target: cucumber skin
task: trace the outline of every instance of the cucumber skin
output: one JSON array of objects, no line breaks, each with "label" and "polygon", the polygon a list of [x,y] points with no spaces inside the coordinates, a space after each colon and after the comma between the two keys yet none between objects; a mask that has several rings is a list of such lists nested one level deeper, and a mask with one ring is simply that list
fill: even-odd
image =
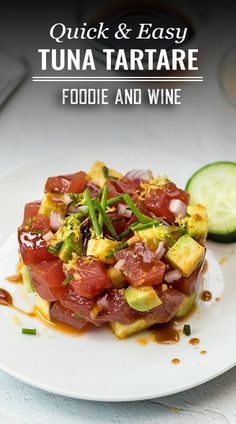
[{"label": "cucumber skin", "polygon": [[236,231],[226,234],[208,233],[208,234],[207,238],[213,241],[222,243],[227,244],[236,242]]},{"label": "cucumber skin", "polygon": [[[222,243],[227,244],[231,243],[236,242],[236,227],[234,232],[228,233],[223,233],[225,234],[219,233],[212,233],[208,232],[208,234],[207,238],[213,241]],[[206,165],[201,168],[193,174],[187,182],[185,189],[190,195],[192,194],[188,191],[188,190],[192,180],[193,180],[198,173],[209,167],[216,165],[232,165],[236,166],[236,162],[224,161],[217,161],[219,162],[214,162]]]}]

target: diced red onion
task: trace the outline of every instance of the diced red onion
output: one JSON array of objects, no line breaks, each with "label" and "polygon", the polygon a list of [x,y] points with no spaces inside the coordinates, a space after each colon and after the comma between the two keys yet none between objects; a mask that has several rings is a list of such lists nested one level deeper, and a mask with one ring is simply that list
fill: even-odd
[{"label": "diced red onion", "polygon": [[164,275],[164,279],[167,283],[171,283],[180,279],[182,275],[180,271],[181,270],[173,270],[168,272]]},{"label": "diced red onion", "polygon": [[170,202],[169,206],[169,210],[176,218],[185,216],[187,208],[187,207],[184,202],[183,202],[179,199],[172,199]]},{"label": "diced red onion", "polygon": [[52,231],[57,231],[62,225],[63,218],[61,214],[57,212],[53,211],[52,211],[50,215],[50,227]]},{"label": "diced red onion", "polygon": [[89,208],[85,205],[81,206],[78,206],[77,209],[78,213],[79,211],[83,212],[87,210]]},{"label": "diced red onion", "polygon": [[[168,227],[172,226],[174,224],[172,222],[162,218],[160,218],[158,216],[158,220],[164,225]],[[156,216],[154,216],[154,219],[156,219]]]},{"label": "diced red onion", "polygon": [[162,241],[160,241],[160,242],[156,251],[156,252],[158,259],[161,259],[164,255],[166,252],[166,250],[164,246],[164,242]]},{"label": "diced red onion", "polygon": [[121,271],[120,270],[124,264],[125,262],[125,260],[124,259],[120,259],[115,265],[114,267],[117,271]]},{"label": "diced red onion", "polygon": [[147,182],[153,178],[153,175],[151,171],[149,170],[139,170],[133,169],[135,170],[132,170],[125,175],[125,178],[132,180],[139,180]]},{"label": "diced red onion", "polygon": [[76,206],[71,204],[70,206],[69,204],[68,210],[68,214],[73,214],[78,212],[78,207]]},{"label": "diced red onion", "polygon": [[72,202],[71,196],[70,198],[70,195],[66,194],[64,194],[63,199],[64,197],[64,202],[67,206],[68,205]]},{"label": "diced red onion", "polygon": [[132,211],[127,207],[129,206],[122,204],[124,203],[119,203],[117,206],[117,211],[119,215],[129,218],[132,216]]},{"label": "diced red onion", "polygon": [[41,237],[46,241],[50,240],[53,236],[53,235],[52,231],[50,231],[48,232]]}]

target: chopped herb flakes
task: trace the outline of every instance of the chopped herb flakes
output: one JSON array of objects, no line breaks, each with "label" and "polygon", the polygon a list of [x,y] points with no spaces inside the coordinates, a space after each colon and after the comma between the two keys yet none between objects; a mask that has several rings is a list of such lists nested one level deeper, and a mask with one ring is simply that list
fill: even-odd
[{"label": "chopped herb flakes", "polygon": [[185,324],[183,328],[183,331],[186,336],[190,336],[191,334],[191,328],[189,324]]}]

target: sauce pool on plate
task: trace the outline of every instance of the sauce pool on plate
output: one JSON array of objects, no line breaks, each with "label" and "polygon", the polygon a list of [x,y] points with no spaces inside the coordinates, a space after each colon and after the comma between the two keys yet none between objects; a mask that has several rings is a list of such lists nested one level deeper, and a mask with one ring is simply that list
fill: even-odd
[{"label": "sauce pool on plate", "polygon": [[[36,308],[31,312],[27,312],[15,306],[13,302],[13,299],[10,293],[4,289],[0,288],[0,305],[7,306],[11,308],[20,313],[32,318],[36,318],[37,319],[45,325],[58,331],[71,335],[80,335],[85,332],[85,326],[82,330],[78,330],[64,324],[54,321],[50,321],[45,317],[42,315],[40,311]],[[87,325],[86,328],[88,327]]]},{"label": "sauce pool on plate", "polygon": [[194,345],[198,345],[200,342],[201,341],[197,338],[192,338],[189,340],[189,344]]},{"label": "sauce pool on plate", "polygon": [[179,332],[172,326],[174,325],[167,325],[159,328],[154,332],[155,340],[157,343],[166,344],[175,344],[179,342],[180,337]]},{"label": "sauce pool on plate", "polygon": [[180,363],[180,359],[178,358],[173,358],[171,361],[172,364],[176,365]]},{"label": "sauce pool on plate", "polygon": [[209,302],[212,298],[212,293],[210,291],[206,290],[204,290],[201,295],[201,297],[202,301],[207,302]]}]

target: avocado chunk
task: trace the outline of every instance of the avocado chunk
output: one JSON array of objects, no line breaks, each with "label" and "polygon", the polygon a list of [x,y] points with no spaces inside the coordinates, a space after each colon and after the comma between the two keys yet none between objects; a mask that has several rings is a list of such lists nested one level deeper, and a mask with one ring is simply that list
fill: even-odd
[{"label": "avocado chunk", "polygon": [[72,234],[63,241],[62,246],[59,252],[59,258],[64,262],[69,262],[72,258],[72,254],[74,253],[79,254],[80,252],[80,244],[77,242],[75,240]]},{"label": "avocado chunk", "polygon": [[201,244],[204,244],[206,240],[208,231],[208,221],[207,210],[204,205],[199,204],[196,204],[188,206],[187,211],[188,215],[189,215],[187,219],[187,230],[188,234],[198,242]]},{"label": "avocado chunk", "polygon": [[36,311],[38,311],[42,316],[44,318],[50,321],[50,308],[51,304],[50,302],[45,300],[40,297],[38,293],[36,293]]},{"label": "avocado chunk", "polygon": [[159,225],[157,226],[153,226],[152,228],[148,228],[140,231],[136,231],[135,234],[137,236],[146,244],[153,250],[156,250],[160,241],[164,241],[169,239],[171,237],[171,233],[169,228],[164,226],[165,225]]},{"label": "avocado chunk", "polygon": [[191,237],[189,235],[185,234],[177,240],[177,241],[168,251],[165,258],[173,268],[176,268],[180,270],[183,276],[187,277],[191,275],[193,271],[197,268],[202,259],[206,249],[202,246]]},{"label": "avocado chunk", "polygon": [[112,264],[114,262],[114,258],[112,257],[107,257],[108,253],[117,247],[119,243],[117,241],[108,239],[106,238],[99,237],[91,239],[88,241],[87,250],[87,255],[95,256],[96,257],[103,262],[108,264]]},{"label": "avocado chunk", "polygon": [[55,194],[47,193],[44,196],[38,212],[39,214],[43,214],[49,217],[52,211],[60,213],[62,217],[66,214],[67,205],[62,203],[64,202],[62,201],[57,203],[55,200],[58,199],[58,201],[63,200],[63,195],[59,194]]},{"label": "avocado chunk", "polygon": [[185,296],[178,310],[175,315],[175,318],[181,318],[183,317],[190,311],[194,304],[196,298],[196,294],[194,293],[190,296]]},{"label": "avocado chunk", "polygon": [[24,265],[21,269],[21,273],[25,290],[29,293],[33,293],[35,292],[35,288],[34,288],[32,280],[28,269],[27,266]]},{"label": "avocado chunk", "polygon": [[141,312],[145,312],[150,310],[158,306],[162,303],[155,290],[151,287],[144,286],[137,288],[135,288],[131,286],[124,290],[125,298],[130,307],[136,310]]},{"label": "avocado chunk", "polygon": [[139,319],[134,322],[135,323],[125,325],[118,322],[111,322],[110,324],[113,331],[117,338],[122,339],[123,339],[141,331],[146,329],[152,325],[153,325],[153,323],[148,322],[143,319]]},{"label": "avocado chunk", "polygon": [[106,182],[106,178],[105,174],[104,169],[107,169],[108,173],[108,175],[114,177],[118,179],[122,179],[123,175],[116,171],[112,169],[106,167],[105,163],[98,161],[96,161],[92,166],[87,176],[88,180],[92,182],[101,188],[103,188],[103,187]]},{"label": "avocado chunk", "polygon": [[112,287],[115,288],[123,288],[125,285],[126,278],[124,274],[116,269],[117,268],[111,267],[107,270],[107,275],[108,275],[112,282]]}]

